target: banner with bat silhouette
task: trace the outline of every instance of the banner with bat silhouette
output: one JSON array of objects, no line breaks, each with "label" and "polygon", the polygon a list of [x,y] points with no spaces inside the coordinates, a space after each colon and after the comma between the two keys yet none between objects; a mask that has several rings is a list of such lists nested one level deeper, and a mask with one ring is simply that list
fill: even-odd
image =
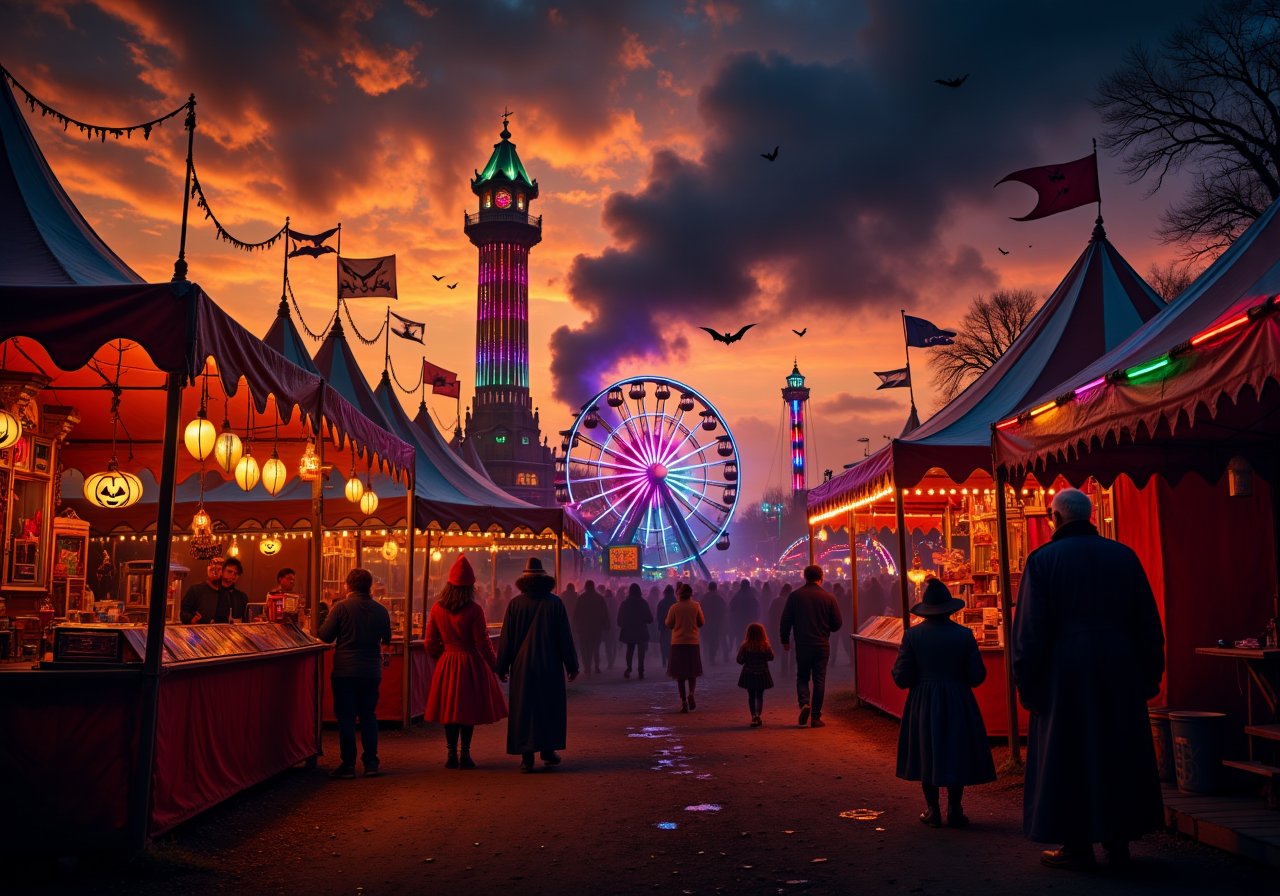
[{"label": "banner with bat silhouette", "polygon": [[[290,258],[303,256],[318,257],[323,254],[336,253],[335,248],[323,244],[341,228],[335,227],[318,234],[307,234],[288,228],[287,233],[290,243],[290,250],[287,254]],[[308,242],[310,245],[301,245]]]},{"label": "banner with bat silhouette", "polygon": [[380,297],[397,298],[395,255],[374,258],[349,258],[338,256],[338,299],[355,299]]},{"label": "banner with bat silhouette", "polygon": [[1096,153],[1068,163],[1029,168],[1016,171],[1004,177],[996,185],[1009,181],[1021,182],[1035,189],[1038,194],[1037,205],[1027,215],[1011,220],[1026,221],[1039,219],[1087,204],[1101,201]]},{"label": "banner with bat silhouette", "polygon": [[433,394],[440,394],[456,398],[460,398],[460,384],[456,373],[438,366],[424,359],[423,366],[423,378],[425,383],[431,386]]}]

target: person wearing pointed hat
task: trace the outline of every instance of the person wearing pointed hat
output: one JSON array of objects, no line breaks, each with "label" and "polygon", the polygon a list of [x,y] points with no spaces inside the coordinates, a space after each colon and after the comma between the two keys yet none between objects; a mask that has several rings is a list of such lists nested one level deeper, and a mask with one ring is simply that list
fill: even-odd
[{"label": "person wearing pointed hat", "polygon": [[921,782],[927,809],[919,816],[922,823],[939,828],[943,819],[939,803],[940,787],[948,789],[947,823],[950,827],[963,827],[969,822],[962,809],[963,788],[968,785],[995,781],[996,775],[984,723],[972,689],[985,680],[986,672],[973,632],[949,617],[965,606],[939,579],[930,578],[921,599],[910,611],[924,621],[905,632],[891,675],[898,687],[909,690],[901,720],[897,756],[897,778]]},{"label": "person wearing pointed hat", "polygon": [[447,744],[446,769],[472,769],[476,767],[471,755],[471,744],[475,726],[499,721],[508,715],[507,706],[495,674],[496,656],[489,638],[483,609],[475,599],[475,574],[465,555],[459,555],[449,572],[447,582],[429,613],[425,642],[428,655],[437,662],[431,678],[424,715],[426,721],[444,724]]},{"label": "person wearing pointed hat", "polygon": [[557,766],[562,760],[556,751],[565,748],[567,736],[567,681],[572,682],[579,674],[579,662],[567,612],[559,597],[554,593],[555,579],[546,573],[539,558],[530,557],[516,584],[519,593],[507,604],[497,656],[497,673],[504,683],[510,678],[507,753],[521,756],[521,770],[527,773],[535,771],[534,756],[536,752],[547,766]]}]

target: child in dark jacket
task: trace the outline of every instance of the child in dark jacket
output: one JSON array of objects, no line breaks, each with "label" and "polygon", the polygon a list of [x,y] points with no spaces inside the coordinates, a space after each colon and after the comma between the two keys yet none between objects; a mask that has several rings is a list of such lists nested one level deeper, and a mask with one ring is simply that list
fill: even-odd
[{"label": "child in dark jacket", "polygon": [[900,688],[909,689],[900,726],[896,773],[899,778],[921,782],[927,809],[920,817],[922,823],[936,828],[943,823],[938,799],[941,786],[948,790],[947,825],[961,828],[969,822],[962,809],[963,786],[994,781],[996,777],[984,723],[972,689],[983,682],[986,672],[973,632],[950,619],[951,614],[964,607],[963,599],[954,598],[940,580],[930,579],[921,600],[910,611],[925,621],[906,630],[892,673],[894,681]]},{"label": "child in dark jacket", "polygon": [[743,666],[738,682],[738,686],[747,690],[749,709],[751,716],[750,727],[761,727],[764,691],[774,685],[768,664],[774,659],[774,654],[763,626],[759,623],[749,623],[746,629],[745,636],[737,655],[737,663]]}]

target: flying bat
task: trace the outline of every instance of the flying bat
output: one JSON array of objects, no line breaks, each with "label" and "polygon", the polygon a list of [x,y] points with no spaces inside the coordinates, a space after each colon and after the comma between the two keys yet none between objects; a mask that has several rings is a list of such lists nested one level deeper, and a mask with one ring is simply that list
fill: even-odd
[{"label": "flying bat", "polygon": [[756,325],[750,324],[742,327],[734,334],[727,333],[722,334],[709,327],[699,327],[711,335],[715,341],[731,344],[742,339],[747,330]]},{"label": "flying bat", "polygon": [[448,290],[449,289],[453,289],[457,287],[459,283],[455,282],[455,283],[447,285]]},{"label": "flying bat", "polygon": [[444,279],[444,275],[432,275],[433,279],[438,282]]},{"label": "flying bat", "polygon": [[1007,255],[1010,254],[1009,250],[1005,250],[1001,247],[997,247],[998,251],[1003,255]]},{"label": "flying bat", "polygon": [[801,330],[792,329],[792,332],[796,334],[798,337],[802,337],[806,335],[807,331],[807,326]]},{"label": "flying bat", "polygon": [[770,153],[761,153],[762,157],[772,162],[772,161],[776,160],[779,151],[779,147],[775,146],[774,150]]},{"label": "flying bat", "polygon": [[946,79],[935,79],[934,83],[943,86],[951,88],[957,88],[961,87],[968,77],[968,72],[963,76],[958,78]]}]

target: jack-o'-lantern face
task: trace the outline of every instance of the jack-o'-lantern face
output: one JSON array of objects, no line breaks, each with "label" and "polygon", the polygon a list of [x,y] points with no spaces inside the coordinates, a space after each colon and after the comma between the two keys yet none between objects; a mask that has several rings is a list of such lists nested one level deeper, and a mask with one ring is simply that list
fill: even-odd
[{"label": "jack-o'-lantern face", "polygon": [[276,538],[268,538],[261,541],[260,546],[260,552],[264,555],[269,557],[278,555],[282,548],[282,544],[280,540]]},{"label": "jack-o'-lantern face", "polygon": [[140,499],[143,491],[140,479],[132,474],[115,469],[91,475],[85,480],[83,492],[86,499],[95,505],[107,509],[121,509],[132,505]]}]

